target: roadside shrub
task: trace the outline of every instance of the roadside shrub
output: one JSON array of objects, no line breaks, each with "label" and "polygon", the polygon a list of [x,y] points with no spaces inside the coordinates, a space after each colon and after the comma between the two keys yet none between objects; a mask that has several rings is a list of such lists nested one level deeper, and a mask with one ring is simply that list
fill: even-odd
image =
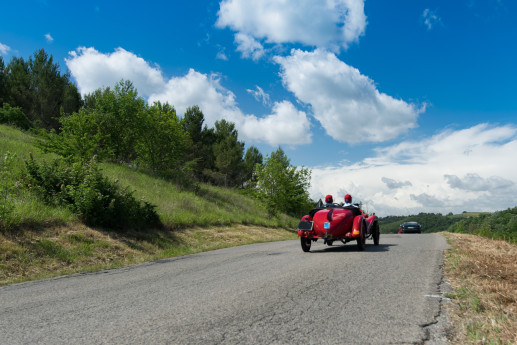
[{"label": "roadside shrub", "polygon": [[0,159],[0,228],[9,228],[14,220],[12,216],[14,208],[14,203],[12,199],[12,195],[16,188],[16,184],[14,182],[13,170],[14,160],[16,159],[16,155],[8,151]]},{"label": "roadside shrub", "polygon": [[0,123],[18,127],[25,130],[31,128],[31,123],[20,107],[11,107],[8,103],[4,103],[2,108],[0,108]]},{"label": "roadside shrub", "polygon": [[79,215],[80,219],[87,225],[123,230],[131,228],[143,228],[157,226],[161,223],[155,210],[155,206],[145,201],[138,201],[128,188],[122,188],[101,174],[94,157],[90,162],[67,164],[60,158],[50,163],[39,164],[31,157],[26,163],[27,172],[26,179],[27,186],[46,202],[54,205],[67,207]]}]

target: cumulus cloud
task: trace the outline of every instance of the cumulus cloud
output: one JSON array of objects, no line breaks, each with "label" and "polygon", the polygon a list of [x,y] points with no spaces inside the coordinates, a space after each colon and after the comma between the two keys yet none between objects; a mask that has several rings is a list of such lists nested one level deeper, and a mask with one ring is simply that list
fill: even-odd
[{"label": "cumulus cloud", "polygon": [[[222,0],[220,6],[216,26],[223,28],[227,27],[243,35],[260,40],[266,43],[278,44],[291,43],[301,43],[305,45],[335,49],[347,48],[350,43],[356,41],[364,32],[366,25],[366,17],[364,13],[364,0],[335,0],[323,1],[301,0],[286,0],[282,1],[270,0],[257,1],[239,0]],[[236,35],[236,41],[241,51],[245,51],[246,41],[238,41]]]},{"label": "cumulus cloud", "polygon": [[433,11],[429,9],[425,9],[422,15],[422,19],[424,24],[427,28],[427,30],[430,30],[437,25],[441,25],[443,23],[442,22],[441,18],[437,15],[436,11]]},{"label": "cumulus cloud", "polygon": [[183,114],[187,108],[195,104],[203,111],[207,124],[211,126],[219,119],[224,118],[235,123],[240,135],[246,140],[258,142],[264,142],[274,146],[281,144],[295,145],[309,143],[311,138],[309,121],[306,114],[298,110],[288,101],[278,102],[273,105],[272,113],[264,117],[244,114],[238,107],[233,93],[221,86],[219,75],[206,75],[192,70],[185,76],[170,79],[163,92],[152,95],[148,101],[152,102],[156,101],[167,102],[174,105],[179,114]]},{"label": "cumulus cloud", "polygon": [[455,175],[444,175],[445,178],[448,184],[453,188],[470,191],[489,191],[499,189],[504,189],[513,187],[515,183],[509,180],[502,178],[498,176],[491,176],[487,178],[483,178],[475,173],[468,173],[462,179]]},{"label": "cumulus cloud", "polygon": [[265,52],[264,47],[256,40],[252,36],[245,34],[239,33],[235,35],[235,41],[237,44],[237,51],[241,52],[243,58],[251,58],[255,61],[259,60],[263,56]]},{"label": "cumulus cloud", "polygon": [[80,47],[75,51],[69,52],[69,58],[65,59],[66,64],[71,73],[76,80],[80,93],[84,95],[92,92],[99,88],[106,87],[111,87],[123,79],[132,81],[139,92],[141,96],[147,97],[165,86],[164,78],[160,69],[156,66],[152,67],[142,58],[121,48],[117,48],[113,53],[104,54],[93,48]]},{"label": "cumulus cloud", "polygon": [[428,208],[433,208],[440,207],[444,205],[444,201],[426,193],[423,193],[418,195],[410,194],[410,199],[415,201],[421,205],[424,206]]},{"label": "cumulus cloud", "polygon": [[223,117],[232,122],[238,122],[244,115],[238,107],[236,102],[234,93],[224,88],[220,82],[220,76],[216,74],[207,75],[190,69],[187,75],[178,77],[171,78],[164,87],[152,94],[149,98],[150,103],[157,101],[166,102],[173,105],[179,114],[184,114],[187,108],[197,104],[205,115],[205,119],[210,126]]},{"label": "cumulus cloud", "polygon": [[[382,216],[391,215],[414,214],[419,212],[460,213],[465,210],[478,211],[492,211],[505,209],[517,205],[517,162],[507,158],[513,156],[517,149],[517,128],[512,126],[490,126],[486,123],[465,129],[444,131],[418,142],[408,141],[376,150],[376,154],[359,162],[342,166],[316,167],[312,169],[312,177],[311,196],[316,200],[329,193],[341,199],[345,192],[353,195],[355,200],[361,200],[372,211]],[[391,179],[386,180],[386,176],[397,176],[398,181],[406,181],[412,184],[399,188],[390,188]]]},{"label": "cumulus cloud", "polygon": [[381,180],[381,181],[385,183],[387,187],[391,189],[395,189],[404,187],[408,186],[412,186],[411,182],[410,181],[406,181],[402,182],[391,179],[386,177],[382,177]]},{"label": "cumulus cloud", "polygon": [[8,46],[0,42],[0,54],[3,55],[7,55],[11,48]]},{"label": "cumulus cloud", "polygon": [[281,66],[281,76],[286,87],[301,101],[312,106],[314,117],[318,120],[329,135],[336,140],[351,143],[356,143],[366,141],[379,142],[394,138],[411,128],[416,127],[417,115],[425,109],[392,97],[377,90],[373,81],[362,74],[356,69],[339,60],[333,53],[319,49],[313,52],[306,52],[294,49],[289,57],[275,57],[275,61]]},{"label": "cumulus cloud", "polygon": [[291,102],[284,101],[279,103],[275,101],[272,114],[263,118],[259,118],[252,116],[246,116],[241,128],[244,135],[251,140],[265,142],[273,146],[277,145],[280,142],[287,145],[299,145],[311,143],[310,123],[305,112],[297,110]]},{"label": "cumulus cloud", "polygon": [[48,33],[44,35],[46,40],[48,43],[52,43],[54,40],[54,38],[49,34],[51,33]]},{"label": "cumulus cloud", "polygon": [[[283,144],[294,145],[310,143],[311,139],[310,128],[310,123],[305,112],[298,111],[292,103],[286,101],[274,103],[271,109],[271,113],[261,117],[243,113],[238,106],[234,93],[221,86],[221,77],[217,74],[204,74],[190,69],[186,75],[172,78],[166,80],[158,66],[152,66],[140,57],[121,48],[110,54],[103,54],[92,48],[79,48],[66,59],[66,63],[80,90],[83,95],[94,91],[99,88],[112,86],[122,79],[131,80],[139,93],[151,103],[156,101],[167,102],[175,107],[178,114],[183,115],[187,108],[196,105],[203,111],[207,125],[213,126],[216,120],[225,119],[235,123],[241,137],[246,141],[264,142],[274,146]],[[269,97],[261,88],[257,87],[256,96],[265,100]]]}]

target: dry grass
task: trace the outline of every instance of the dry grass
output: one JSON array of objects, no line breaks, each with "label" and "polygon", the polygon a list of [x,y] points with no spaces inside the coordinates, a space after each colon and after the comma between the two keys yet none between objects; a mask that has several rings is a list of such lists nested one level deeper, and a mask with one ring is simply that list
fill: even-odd
[{"label": "dry grass", "polygon": [[517,344],[517,246],[500,240],[493,240],[475,235],[444,233],[452,248],[446,255],[445,276],[449,281],[454,291],[450,296],[453,302],[449,304],[448,314],[453,324],[452,342],[458,344]]},{"label": "dry grass", "polygon": [[227,247],[253,243],[293,239],[297,237],[296,233],[285,229],[238,225],[222,227],[202,228],[194,228],[179,230],[146,231],[145,233],[133,233],[121,234],[104,232],[79,224],[71,224],[64,226],[54,227],[47,229],[20,231],[10,233],[0,232],[0,285],[4,285],[80,272],[92,271],[124,266],[162,258],[179,256]]}]

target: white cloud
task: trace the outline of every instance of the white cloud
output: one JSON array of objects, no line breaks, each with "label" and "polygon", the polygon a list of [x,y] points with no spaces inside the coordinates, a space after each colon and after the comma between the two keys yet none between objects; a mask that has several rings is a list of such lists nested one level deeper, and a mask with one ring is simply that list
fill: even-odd
[{"label": "white cloud", "polygon": [[225,48],[223,47],[219,47],[219,50],[217,54],[216,53],[216,58],[220,60],[227,61],[229,60],[226,54],[225,53]]},{"label": "white cloud", "polygon": [[388,188],[393,189],[401,188],[407,186],[412,186],[411,182],[410,181],[406,181],[402,182],[391,179],[386,177],[382,177],[381,180],[384,184],[385,183]]},{"label": "white cloud", "polygon": [[[114,53],[104,55],[93,48],[80,48],[70,53],[70,57],[66,59],[66,63],[77,83],[79,90],[83,95],[104,87],[111,87],[122,79],[131,80],[139,93],[151,103],[155,101],[167,102],[174,106],[178,114],[182,115],[188,107],[198,105],[204,114],[207,125],[213,126],[216,120],[225,119],[235,123],[241,138],[247,142],[251,141],[264,142],[274,146],[283,144],[294,145],[309,143],[311,138],[309,121],[305,113],[298,110],[288,101],[274,103],[271,114],[261,117],[244,113],[239,109],[234,93],[226,89],[221,85],[220,76],[216,74],[207,75],[191,69],[186,75],[165,80],[160,69],[149,65],[145,60],[121,48],[116,49]],[[262,91],[262,96],[265,101],[267,94]]]},{"label": "white cloud", "polygon": [[81,47],[69,53],[69,58],[65,59],[66,64],[71,73],[76,80],[80,93],[84,95],[92,92],[99,88],[106,87],[111,87],[123,79],[132,81],[140,94],[146,98],[158,90],[163,88],[165,84],[161,70],[157,67],[152,67],[142,58],[121,48],[117,48],[112,54],[104,54],[92,48]]},{"label": "white cloud", "polygon": [[260,102],[265,105],[269,105],[271,103],[269,94],[265,93],[263,89],[261,87],[257,86],[256,85],[256,90],[247,89],[246,91],[252,95],[258,102]]},{"label": "white cloud", "polygon": [[[363,201],[370,212],[375,211],[381,216],[403,214],[413,214],[421,212],[460,213],[464,211],[494,211],[517,206],[517,161],[508,158],[514,156],[517,149],[517,128],[510,126],[493,127],[486,124],[481,124],[473,127],[455,131],[448,130],[418,142],[407,141],[389,147],[378,149],[376,156],[365,159],[361,162],[345,166],[317,167],[312,169],[312,179],[311,196],[316,199],[327,194],[334,194],[335,199],[341,199],[346,192],[352,194],[356,201]],[[396,176],[397,180],[409,182],[394,188],[388,184],[392,179],[386,180],[386,176]]]},{"label": "white cloud", "polygon": [[44,35],[45,38],[48,43],[52,43],[54,40],[54,38],[49,34],[51,33],[48,33]]},{"label": "white cloud", "polygon": [[158,101],[167,102],[173,105],[179,114],[183,114],[187,108],[193,105],[198,105],[205,115],[206,122],[210,127],[218,120],[223,118],[235,123],[241,137],[247,141],[265,142],[273,146],[283,144],[294,145],[310,143],[309,122],[305,113],[296,110],[292,104],[286,101],[274,104],[272,113],[262,118],[252,115],[246,115],[238,107],[233,93],[221,86],[219,77],[215,75],[206,75],[195,71],[191,69],[186,76],[170,79],[164,91],[150,97],[149,102]]},{"label": "white cloud", "polygon": [[259,60],[265,53],[264,48],[259,42],[249,35],[239,33],[235,35],[235,42],[238,44],[237,51],[241,52],[243,58],[251,58],[255,61]]},{"label": "white cloud", "polygon": [[444,175],[447,182],[452,188],[456,188],[461,190],[472,191],[490,191],[498,189],[504,189],[513,187],[515,183],[509,180],[502,178],[498,176],[491,176],[487,178],[483,178],[475,173],[468,173],[462,179],[455,175]]},{"label": "white cloud", "polygon": [[[350,43],[356,41],[364,32],[366,25],[366,17],[364,13],[364,0],[330,0],[324,1],[302,0],[285,0],[281,1],[273,0],[252,1],[244,0],[222,0],[216,25],[221,28],[228,27],[241,34],[272,44],[301,43],[310,46],[338,49],[342,47],[347,48]],[[240,46],[246,42],[237,42],[241,50],[246,50]]]},{"label": "white cloud", "polygon": [[11,48],[8,46],[0,42],[0,54],[3,55],[7,55]]},{"label": "white cloud", "polygon": [[351,143],[355,143],[367,141],[376,142],[388,140],[396,137],[410,129],[415,127],[418,114],[423,111],[425,107],[420,109],[416,106],[394,98],[378,91],[373,81],[362,74],[356,69],[339,60],[334,54],[323,50],[318,49],[313,52],[304,52],[300,50],[293,50],[291,56],[285,57],[275,57],[275,61],[281,65],[281,76],[286,87],[301,101],[312,106],[314,117],[318,120],[329,135],[336,140]]},{"label": "white cloud", "polygon": [[212,126],[218,119],[225,118],[230,121],[235,122],[244,116],[241,111],[237,106],[234,94],[230,91],[221,86],[218,74],[207,75],[190,69],[186,76],[171,78],[163,88],[152,94],[149,98],[150,103],[157,101],[166,102],[173,105],[179,114],[184,114],[187,108],[197,104],[205,115],[205,119],[208,125]]},{"label": "white cloud", "polygon": [[273,146],[281,144],[292,145],[301,145],[311,143],[310,123],[305,113],[296,109],[293,104],[287,101],[284,101],[279,103],[275,103],[273,107],[273,113],[263,118],[258,118],[254,116],[246,116],[244,123],[240,126],[244,135],[251,140],[265,142]]},{"label": "white cloud", "polygon": [[437,15],[436,11],[433,11],[429,9],[425,9],[423,12],[422,17],[424,24],[427,28],[427,30],[431,30],[434,26],[443,24],[441,18]]}]

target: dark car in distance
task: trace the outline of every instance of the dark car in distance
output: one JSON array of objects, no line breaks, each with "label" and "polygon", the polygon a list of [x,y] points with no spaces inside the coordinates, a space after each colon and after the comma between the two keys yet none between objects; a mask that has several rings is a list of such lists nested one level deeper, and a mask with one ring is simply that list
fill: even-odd
[{"label": "dark car in distance", "polygon": [[402,233],[421,233],[421,225],[417,222],[405,222],[401,224],[399,228],[399,234]]}]

